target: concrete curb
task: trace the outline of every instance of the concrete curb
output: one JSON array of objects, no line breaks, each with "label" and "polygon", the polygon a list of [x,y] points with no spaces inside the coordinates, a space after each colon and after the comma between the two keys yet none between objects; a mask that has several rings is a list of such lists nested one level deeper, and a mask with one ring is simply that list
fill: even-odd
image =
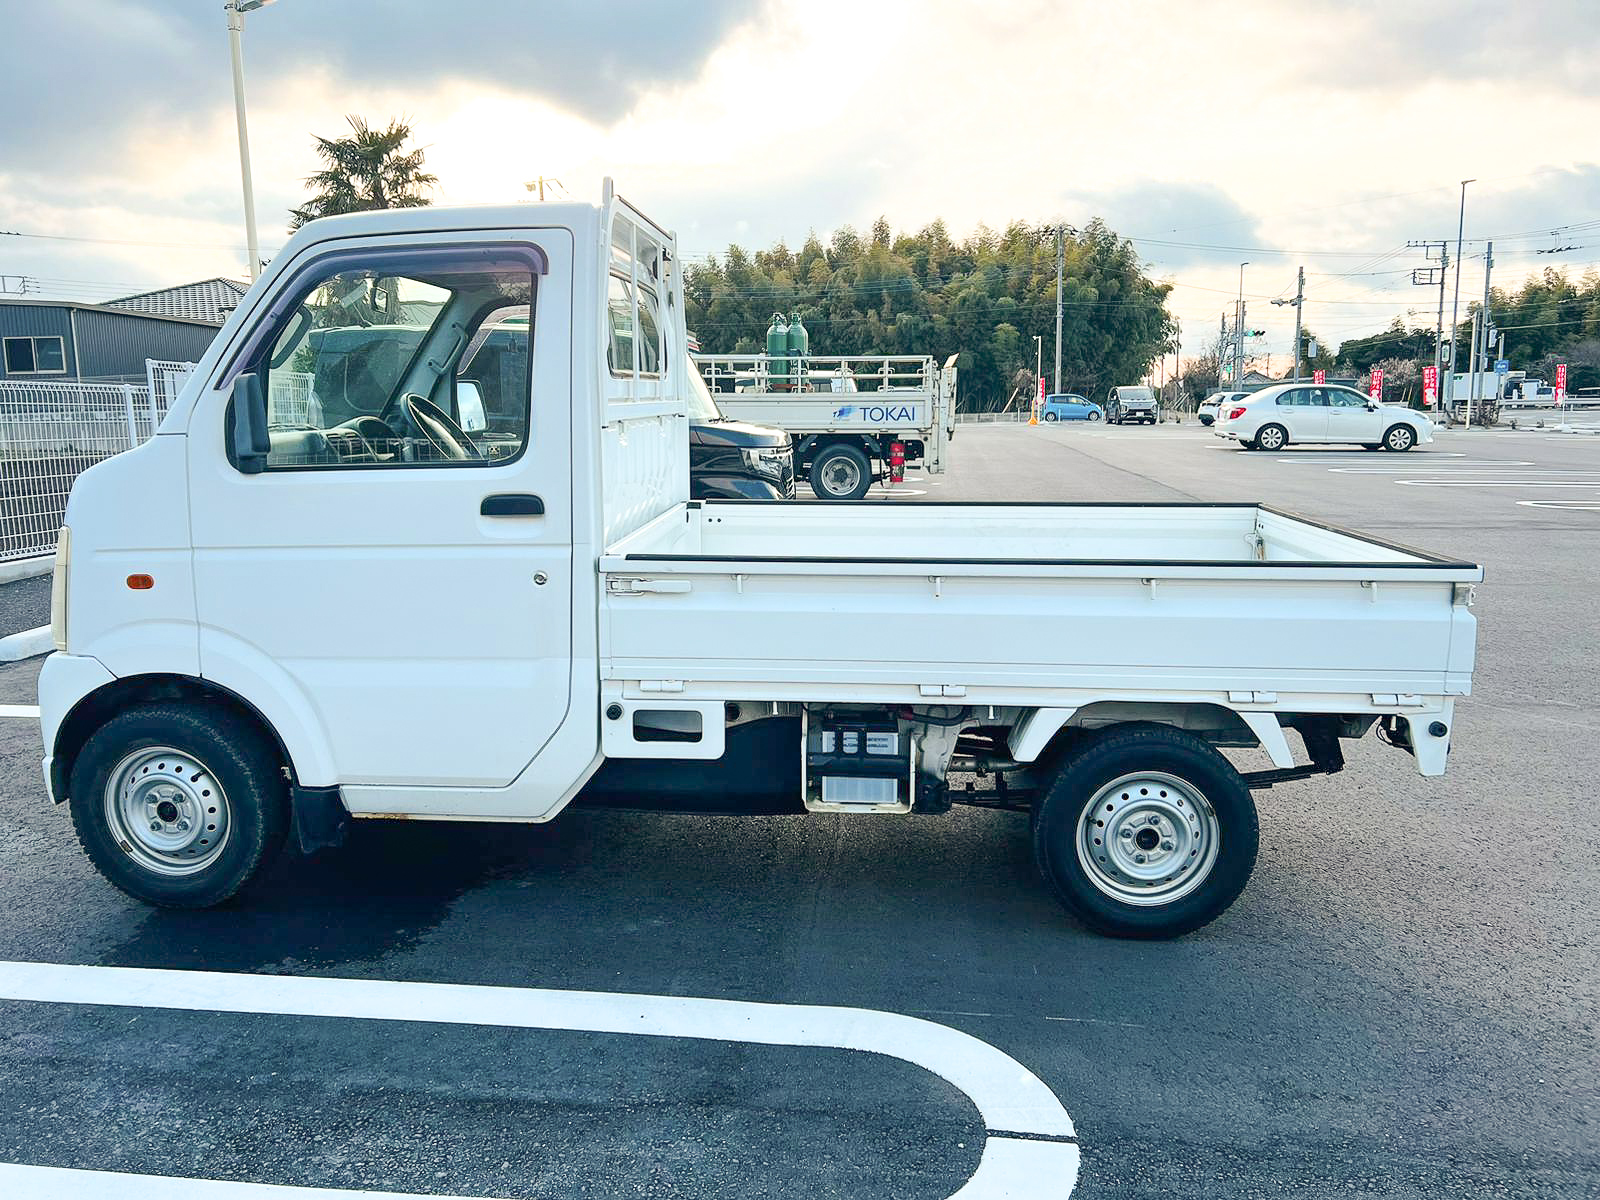
[{"label": "concrete curb", "polygon": [[0,662],[13,662],[50,653],[54,648],[50,626],[44,626],[0,638]]},{"label": "concrete curb", "polygon": [[31,558],[0,563],[0,584],[48,575],[53,571],[54,556],[40,556]]}]

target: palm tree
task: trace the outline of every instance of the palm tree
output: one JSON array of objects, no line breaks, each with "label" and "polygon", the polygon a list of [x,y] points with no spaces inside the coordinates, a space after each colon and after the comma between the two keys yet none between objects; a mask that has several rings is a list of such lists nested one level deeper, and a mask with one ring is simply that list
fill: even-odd
[{"label": "palm tree", "polygon": [[437,182],[437,176],[423,170],[424,149],[402,149],[412,133],[409,124],[393,119],[386,130],[374,130],[363,118],[352,115],[346,118],[354,135],[335,139],[316,137],[316,151],[327,165],[304,181],[314,192],[303,208],[291,209],[291,231],[318,217],[363,211],[426,206],[432,202],[427,194]]}]

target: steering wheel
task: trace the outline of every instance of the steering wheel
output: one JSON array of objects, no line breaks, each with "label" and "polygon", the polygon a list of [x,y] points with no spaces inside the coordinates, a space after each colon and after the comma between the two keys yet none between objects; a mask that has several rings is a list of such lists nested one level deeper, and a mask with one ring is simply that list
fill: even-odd
[{"label": "steering wheel", "polygon": [[465,433],[444,411],[427,399],[417,394],[406,394],[401,401],[401,411],[409,424],[428,442],[432,445],[442,459],[450,461],[481,461],[485,457]]}]

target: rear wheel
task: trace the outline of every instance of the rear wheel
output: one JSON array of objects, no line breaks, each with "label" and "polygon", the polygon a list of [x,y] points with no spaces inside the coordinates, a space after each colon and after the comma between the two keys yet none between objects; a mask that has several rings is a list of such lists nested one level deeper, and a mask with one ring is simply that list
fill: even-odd
[{"label": "rear wheel", "polygon": [[1201,738],[1166,725],[1140,724],[1117,728],[1096,738],[1067,759],[1035,811],[1033,838],[1036,862],[1064,906],[1097,931],[1120,937],[1171,938],[1202,928],[1226,910],[1239,896],[1253,872],[1259,839],[1256,809],[1245,781],[1226,759]]},{"label": "rear wheel", "polygon": [[865,455],[855,447],[841,444],[825,448],[813,462],[810,472],[811,486],[817,498],[827,500],[855,500],[865,495],[871,482],[870,465]]},{"label": "rear wheel", "polygon": [[161,703],[132,709],[113,718],[88,739],[72,766],[70,812],[81,845],[101,874],[128,895],[155,905],[178,908],[206,908],[230,898],[278,854],[290,824],[287,788],[276,752],[253,726],[227,710]]},{"label": "rear wheel", "polygon": [[1254,440],[1254,448],[1269,451],[1275,451],[1283,448],[1288,443],[1288,435],[1285,428],[1276,424],[1269,424],[1262,427],[1258,432]]},{"label": "rear wheel", "polygon": [[1394,452],[1407,452],[1416,444],[1416,435],[1411,426],[1404,424],[1395,424],[1385,434],[1383,444],[1385,449]]}]

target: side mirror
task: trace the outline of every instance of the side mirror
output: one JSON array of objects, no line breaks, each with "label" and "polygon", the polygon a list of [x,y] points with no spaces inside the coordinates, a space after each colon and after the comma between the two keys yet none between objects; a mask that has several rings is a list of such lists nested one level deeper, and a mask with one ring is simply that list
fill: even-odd
[{"label": "side mirror", "polygon": [[1375,399],[1369,398],[1366,405],[1369,411],[1377,411],[1380,406],[1379,402]]},{"label": "side mirror", "polygon": [[252,372],[239,374],[234,381],[231,404],[234,459],[237,469],[244,474],[263,473],[271,447],[269,434],[265,390],[260,376]]},{"label": "side mirror", "polygon": [[456,397],[460,428],[467,434],[484,433],[488,427],[481,391],[477,382],[470,380],[458,380],[456,386]]}]

